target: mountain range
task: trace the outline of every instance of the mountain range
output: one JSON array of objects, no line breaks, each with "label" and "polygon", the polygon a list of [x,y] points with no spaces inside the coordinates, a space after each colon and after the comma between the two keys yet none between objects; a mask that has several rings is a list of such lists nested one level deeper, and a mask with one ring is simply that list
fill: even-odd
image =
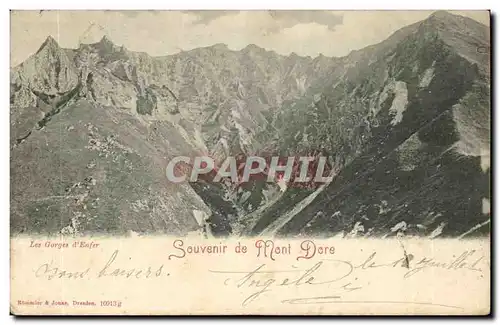
[{"label": "mountain range", "polygon": [[[439,11],[425,20],[403,28],[384,41],[339,58],[281,55],[252,44],[235,52],[222,43],[161,57],[130,51],[105,37],[95,44],[82,44],[76,49],[63,49],[49,36],[36,53],[10,71],[11,176],[11,234],[32,233],[94,234],[163,233],[183,235],[196,230],[211,236],[396,236],[458,237],[489,234],[490,210],[490,32],[488,27],[472,19]],[[329,158],[335,174],[332,182],[316,188],[296,188],[276,183],[253,182],[237,189],[227,184],[193,183],[172,184],[165,178],[165,167],[173,156],[209,155],[220,159],[240,153],[290,156],[318,151]]]}]

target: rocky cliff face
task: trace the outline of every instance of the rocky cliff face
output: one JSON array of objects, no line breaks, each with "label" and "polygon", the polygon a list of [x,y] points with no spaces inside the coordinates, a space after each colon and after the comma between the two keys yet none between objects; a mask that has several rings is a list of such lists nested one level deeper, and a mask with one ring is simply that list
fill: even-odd
[{"label": "rocky cliff face", "polygon": [[[132,52],[123,47],[114,45],[106,36],[95,44],[82,44],[76,49],[62,49],[50,36],[35,54],[11,71],[11,104],[12,144],[14,152],[26,150],[31,137],[38,137],[39,132],[48,132],[45,127],[56,128],[55,116],[81,102],[93,109],[101,108],[102,112],[96,111],[95,115],[120,113],[133,117],[134,124],[143,125],[141,139],[134,140],[139,150],[141,141],[152,141],[153,134],[161,132],[160,126],[169,125],[174,133],[156,139],[161,145],[174,141],[189,149],[182,151],[187,155],[208,154],[220,160],[231,154],[253,152],[261,146],[254,138],[268,123],[267,118],[271,110],[277,110],[284,101],[299,98],[316,78],[336,63],[336,59],[323,57],[315,60],[294,55],[287,57],[250,45],[240,51],[231,51],[225,45],[221,44],[164,57],[152,57],[145,53]],[[242,193],[228,200],[231,189],[224,187],[219,189],[232,210]],[[117,129],[117,139],[124,138],[128,129]],[[162,172],[155,177],[165,180]],[[60,149],[49,147],[47,151]],[[65,114],[72,121],[73,116]],[[20,186],[21,193],[25,186]]]},{"label": "rocky cliff face", "polygon": [[[31,90],[37,96],[54,96],[68,91],[75,87],[78,81],[77,71],[73,63],[63,49],[61,49],[54,39],[49,36],[36,53],[27,60],[15,68],[11,73],[11,84]],[[15,90],[13,95],[18,94]],[[17,97],[21,100],[22,96]],[[22,106],[24,104],[18,103]]]},{"label": "rocky cliff face", "polygon": [[[489,221],[489,212],[485,207],[489,201],[490,93],[489,34],[487,27],[467,18],[439,12],[422,21],[402,29],[383,42],[352,53],[342,58],[283,56],[251,44],[240,51],[230,51],[223,43],[163,57],[153,57],[115,45],[106,37],[96,44],[82,44],[78,49],[63,49],[50,37],[28,60],[11,70],[11,124],[12,222],[14,231],[72,232],[148,232],[153,231],[183,233],[200,228],[200,215],[206,216],[215,235],[241,234],[322,235],[348,234],[385,236],[400,233],[422,235],[460,235],[475,225]],[[251,183],[235,192],[229,186],[209,184],[169,185],[164,176],[165,163],[175,155],[209,154],[221,160],[229,155],[265,152],[272,154],[294,155],[313,151],[329,156],[336,175],[334,181],[317,189],[288,188],[283,193],[276,184]]]}]

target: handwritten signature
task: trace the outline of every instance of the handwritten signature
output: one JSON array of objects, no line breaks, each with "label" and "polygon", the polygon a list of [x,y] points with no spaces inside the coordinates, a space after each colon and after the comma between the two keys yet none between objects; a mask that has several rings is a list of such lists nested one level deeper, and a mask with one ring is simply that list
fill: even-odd
[{"label": "handwritten signature", "polygon": [[[376,269],[393,268],[400,270],[395,276],[401,276],[402,280],[425,274],[429,270],[433,272],[438,269],[447,272],[460,271],[482,273],[484,267],[489,268],[489,262],[475,250],[468,250],[445,261],[425,256],[418,259],[412,255],[405,252],[404,257],[394,260],[383,260],[376,251],[357,262],[331,258],[319,260],[314,264],[299,264],[277,269],[264,263],[253,268],[244,270],[224,269],[210,269],[209,272],[223,277],[223,285],[235,287],[245,292],[241,306],[246,306],[275,290],[287,288],[295,288],[288,292],[298,294],[302,288],[321,287],[322,296],[302,297],[291,297],[287,299],[282,299],[280,303],[297,305],[312,304],[331,304],[335,303],[370,304],[407,304],[428,305],[455,308],[461,307],[441,304],[434,302],[389,301],[385,300],[368,301],[360,299],[361,295],[356,295],[364,291],[371,283],[362,277],[363,272]],[[34,271],[35,277],[49,280],[60,279],[87,280],[93,278],[116,278],[140,280],[171,275],[164,270],[164,264],[152,265],[130,266],[131,259],[121,254],[119,250],[115,250],[105,263],[86,267],[76,270],[65,269],[51,261],[38,266]]]},{"label": "handwritten signature", "polygon": [[241,289],[248,289],[251,294],[245,296],[242,302],[242,306],[247,306],[265,294],[278,289],[289,287],[325,286],[323,290],[327,295],[308,297],[300,297],[281,300],[281,303],[294,304],[319,304],[342,303],[373,304],[406,304],[429,305],[461,309],[460,307],[441,304],[433,302],[379,301],[356,300],[355,293],[363,290],[370,283],[361,283],[360,275],[370,269],[381,268],[404,268],[402,275],[403,280],[436,268],[449,271],[463,270],[474,272],[483,272],[479,265],[484,257],[477,254],[473,249],[463,253],[447,262],[438,261],[432,258],[423,257],[417,261],[413,255],[407,255],[394,261],[379,262],[376,251],[357,264],[351,261],[335,259],[324,259],[308,268],[300,268],[294,265],[287,269],[277,269],[271,268],[266,264],[261,264],[252,270],[209,270],[210,273],[224,276],[223,285],[228,286],[234,286]]},{"label": "handwritten signature", "polygon": [[72,279],[76,280],[83,279],[90,279],[91,277],[100,278],[123,278],[127,279],[131,278],[136,279],[140,279],[157,278],[164,275],[164,265],[154,266],[149,265],[147,266],[137,267],[121,266],[124,262],[118,260],[119,250],[115,250],[103,266],[97,266],[93,272],[91,268],[87,267],[81,270],[68,270],[56,265],[54,261],[42,264],[34,272],[36,277],[40,278],[44,278],[48,280],[57,279]]}]

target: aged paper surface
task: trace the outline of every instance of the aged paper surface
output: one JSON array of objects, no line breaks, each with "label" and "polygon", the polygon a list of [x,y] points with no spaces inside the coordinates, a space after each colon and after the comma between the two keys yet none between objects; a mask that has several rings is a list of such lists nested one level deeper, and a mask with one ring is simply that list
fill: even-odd
[{"label": "aged paper surface", "polygon": [[[174,249],[175,239],[155,238],[122,239],[80,238],[66,241],[69,247],[61,249],[43,248],[47,240],[14,239],[12,254],[12,312],[16,314],[161,314],[169,315],[190,314],[306,314],[310,315],[389,314],[489,314],[489,243],[485,240],[476,241],[438,240],[432,243],[424,240],[411,240],[403,244],[395,240],[337,240],[315,241],[317,255],[306,260],[306,250],[300,250],[311,243],[294,240],[276,240],[274,244],[281,248],[290,249],[291,253],[265,257],[263,249],[259,255],[254,241],[206,241],[183,239],[184,248],[195,245],[228,245],[226,254],[187,254],[182,259],[174,256],[184,256],[183,250]],[[334,247],[334,254],[319,254],[320,247]],[[95,248],[79,247],[84,243],[99,245]],[[246,247],[248,253],[236,252],[236,247]],[[41,243],[41,249],[29,247]],[[406,257],[411,265],[406,267]]]},{"label": "aged paper surface", "polygon": [[489,11],[60,11],[11,11],[10,125],[11,185],[11,312],[18,315],[487,315],[490,311],[490,132],[491,124]]}]

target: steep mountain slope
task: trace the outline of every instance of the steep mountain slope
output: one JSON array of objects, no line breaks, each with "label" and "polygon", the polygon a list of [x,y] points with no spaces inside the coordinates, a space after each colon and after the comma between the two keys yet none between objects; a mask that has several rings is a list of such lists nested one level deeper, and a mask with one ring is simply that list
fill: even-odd
[{"label": "steep mountain slope", "polygon": [[130,231],[141,232],[166,232],[180,235],[199,228],[192,211],[210,212],[188,184],[173,184],[166,181],[163,176],[168,159],[191,152],[192,148],[185,143],[172,125],[164,122],[155,122],[148,127],[157,131],[148,130],[147,125],[122,111],[112,108],[104,109],[92,102],[80,100],[67,106],[40,130],[34,130],[31,135],[11,151],[11,225],[13,233],[104,233],[126,234]]},{"label": "steep mountain slope", "polygon": [[[311,190],[289,190],[278,202],[256,216],[246,233],[290,235],[295,234],[316,234],[329,235],[344,233],[380,236],[394,234],[401,230],[405,233],[423,235],[435,234],[436,229],[444,235],[457,236],[476,225],[488,222],[490,213],[482,208],[490,198],[489,190],[490,102],[489,54],[476,49],[489,47],[488,29],[475,21],[439,11],[424,21],[405,28],[380,44],[352,54],[344,59],[348,62],[363,61],[345,70],[342,79],[328,85],[321,91],[292,104],[291,109],[283,109],[277,120],[294,121],[294,126],[284,122],[279,135],[278,147],[291,151],[306,147],[320,147],[329,153],[339,172],[334,181],[319,192]],[[298,209],[293,203],[309,197],[313,198]],[[487,233],[489,228],[483,227],[478,233]]]}]

